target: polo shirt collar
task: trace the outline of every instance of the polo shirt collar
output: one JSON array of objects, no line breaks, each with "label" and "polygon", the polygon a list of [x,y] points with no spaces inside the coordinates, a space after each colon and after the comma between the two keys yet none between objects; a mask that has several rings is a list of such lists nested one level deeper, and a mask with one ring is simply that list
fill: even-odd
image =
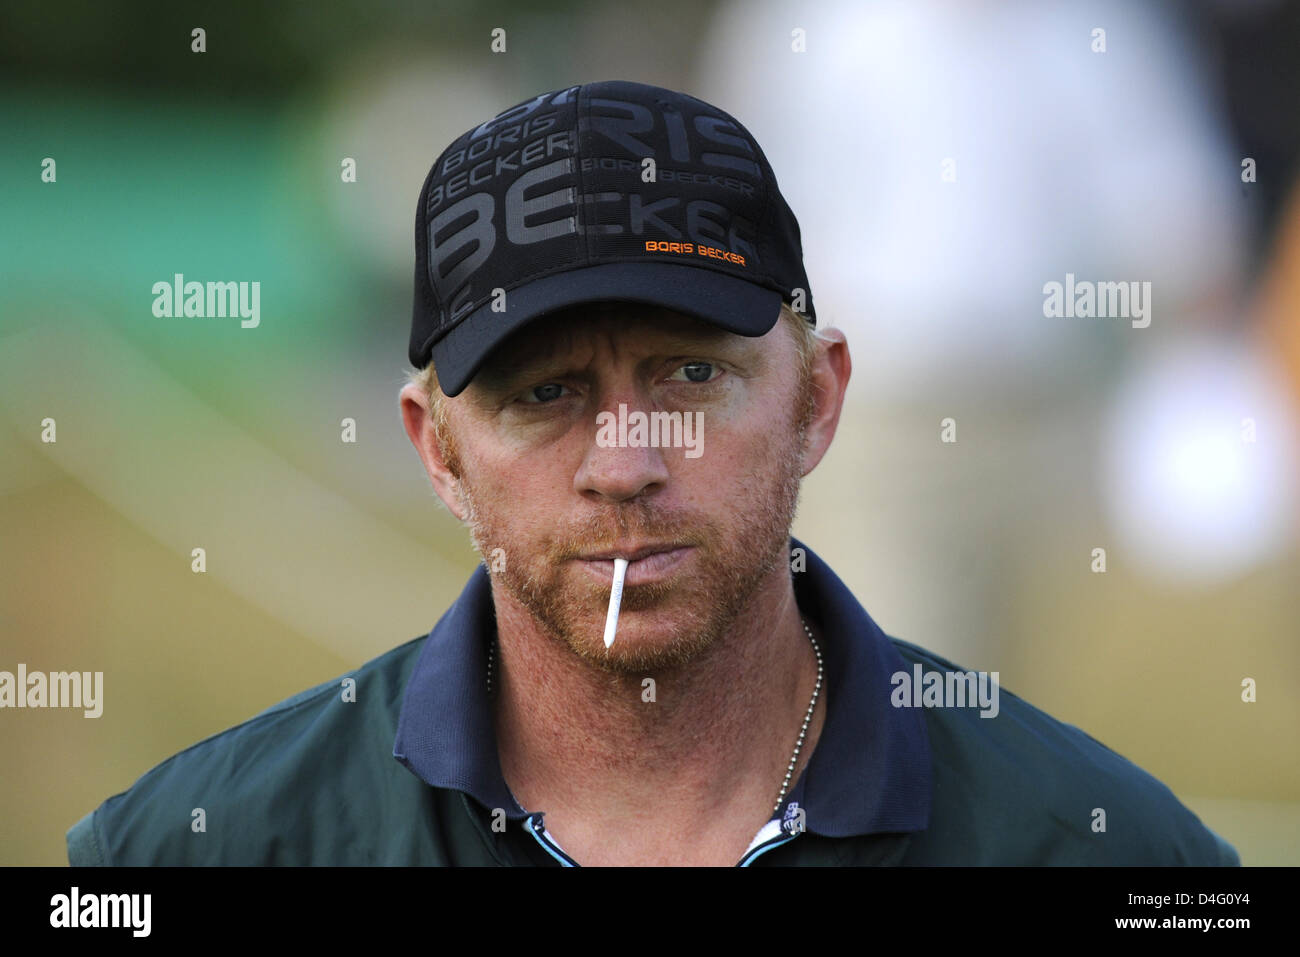
[{"label": "polo shirt collar", "polygon": [[[896,648],[834,572],[806,546],[792,537],[794,591],[802,613],[821,624],[827,716],[814,753],[787,799],[787,810],[797,804],[804,809],[806,830],[828,837],[919,831],[928,826],[931,794],[931,756],[923,717],[919,709],[891,707],[891,674],[909,669]],[[486,808],[502,808],[509,819],[522,820],[529,814],[514,801],[501,773],[486,679],[488,653],[496,627],[489,575],[481,563],[460,595],[426,638],[404,691],[393,755],[413,773],[430,786],[465,792]]]},{"label": "polo shirt collar", "polygon": [[795,599],[802,612],[820,623],[824,643],[823,654],[828,709],[822,732],[802,779],[802,798],[807,830],[829,837],[922,830],[928,827],[931,789],[931,757],[922,710],[891,706],[892,674],[910,671],[899,652],[838,576],[805,545],[791,538],[796,569],[801,556],[806,562],[806,571],[793,571]]}]

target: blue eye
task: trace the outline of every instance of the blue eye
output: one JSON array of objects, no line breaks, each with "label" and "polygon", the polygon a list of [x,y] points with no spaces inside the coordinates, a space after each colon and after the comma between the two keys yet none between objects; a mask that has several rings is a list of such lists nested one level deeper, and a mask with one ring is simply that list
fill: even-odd
[{"label": "blue eye", "polygon": [[678,368],[674,374],[676,379],[676,372],[685,372],[686,381],[700,383],[707,382],[714,378],[714,372],[721,372],[711,363],[701,361],[686,364]]},{"label": "blue eye", "polygon": [[556,383],[549,383],[534,387],[525,395],[525,401],[531,404],[544,404],[560,397],[566,387]]}]

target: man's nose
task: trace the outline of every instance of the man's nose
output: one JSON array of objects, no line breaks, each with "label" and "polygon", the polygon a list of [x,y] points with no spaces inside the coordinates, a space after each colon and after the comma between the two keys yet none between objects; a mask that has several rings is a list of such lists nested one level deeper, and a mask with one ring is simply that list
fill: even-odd
[{"label": "man's nose", "polygon": [[646,396],[631,391],[617,395],[608,394],[594,420],[589,423],[590,434],[583,460],[575,475],[575,489],[582,497],[620,502],[655,493],[667,485],[669,475],[662,449],[649,445],[650,429],[634,429],[637,418],[643,415],[648,423],[652,405]]}]

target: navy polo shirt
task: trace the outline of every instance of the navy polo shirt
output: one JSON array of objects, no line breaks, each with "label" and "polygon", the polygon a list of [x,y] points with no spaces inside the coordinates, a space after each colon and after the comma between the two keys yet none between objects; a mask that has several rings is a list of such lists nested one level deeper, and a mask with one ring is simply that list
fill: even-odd
[{"label": "navy polo shirt", "polygon": [[[861,835],[906,833],[925,829],[929,818],[931,783],[930,752],[922,713],[890,706],[891,675],[911,667],[830,568],[802,544],[792,538],[792,574],[796,599],[802,615],[821,626],[827,715],[816,748],[776,815],[760,830],[739,864],[746,865],[760,855],[807,833],[833,839]],[[429,786],[460,791],[474,800],[480,813],[509,821],[508,830],[530,837],[513,849],[539,861],[537,851],[563,865],[575,864],[544,828],[544,808],[524,809],[516,802],[501,774],[486,676],[489,649],[496,627],[489,575],[481,564],[453,607],[432,632],[420,654],[404,696],[393,755]]]}]

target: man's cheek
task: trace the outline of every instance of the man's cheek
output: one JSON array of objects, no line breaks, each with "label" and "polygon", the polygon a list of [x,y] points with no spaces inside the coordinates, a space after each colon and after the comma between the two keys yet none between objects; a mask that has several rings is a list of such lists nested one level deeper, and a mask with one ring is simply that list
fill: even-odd
[{"label": "man's cheek", "polygon": [[538,492],[528,486],[501,478],[511,473],[505,468],[482,467],[477,462],[474,469],[476,480],[462,482],[464,497],[472,503],[476,517],[485,532],[501,540],[497,544],[509,551],[532,552],[540,549],[548,534],[552,523],[547,516],[551,515]]}]

